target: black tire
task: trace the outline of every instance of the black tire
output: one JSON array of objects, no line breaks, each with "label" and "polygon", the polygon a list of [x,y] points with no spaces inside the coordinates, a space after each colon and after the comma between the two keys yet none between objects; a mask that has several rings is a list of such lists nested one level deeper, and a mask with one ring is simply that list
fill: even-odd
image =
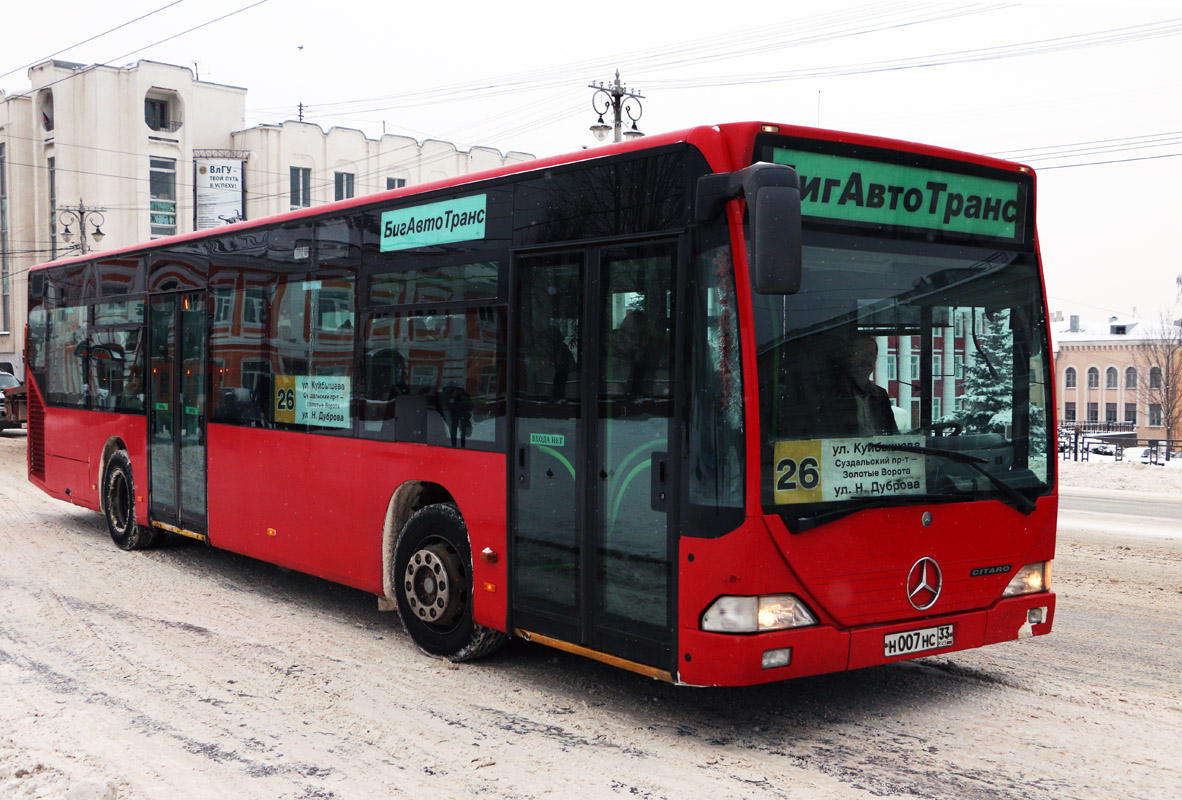
[{"label": "black tire", "polygon": [[135,492],[130,459],[126,451],[120,450],[113,454],[107,464],[102,485],[104,515],[110,536],[117,546],[128,551],[148,548],[154,545],[157,537],[155,529],[138,525],[136,520],[135,505]]},{"label": "black tire", "polygon": [[399,614],[407,631],[415,643],[426,653],[459,662],[486,656],[502,646],[507,638],[504,633],[475,624],[473,617],[473,585],[470,546],[466,526],[456,506],[452,504],[438,504],[424,507],[414,514],[401,531],[395,547],[392,581]]}]

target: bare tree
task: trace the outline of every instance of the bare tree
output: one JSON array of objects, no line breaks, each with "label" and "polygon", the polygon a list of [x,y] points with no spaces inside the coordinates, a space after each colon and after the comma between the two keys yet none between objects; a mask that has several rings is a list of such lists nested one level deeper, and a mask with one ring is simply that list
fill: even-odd
[{"label": "bare tree", "polygon": [[[1136,352],[1135,361],[1143,383],[1149,421],[1162,425],[1165,432],[1164,439],[1182,440],[1182,350],[1182,300],[1171,308],[1161,313],[1157,325],[1147,332],[1146,338]],[[1167,446],[1167,459],[1172,448]]]}]

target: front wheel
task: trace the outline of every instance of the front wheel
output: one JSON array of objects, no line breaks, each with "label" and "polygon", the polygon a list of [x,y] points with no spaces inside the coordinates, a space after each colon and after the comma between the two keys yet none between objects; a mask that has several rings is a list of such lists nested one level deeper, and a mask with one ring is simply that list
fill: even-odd
[{"label": "front wheel", "polygon": [[498,649],[506,640],[505,634],[476,624],[473,617],[473,584],[470,547],[466,526],[456,506],[448,503],[423,507],[411,517],[400,534],[394,551],[393,580],[399,614],[407,631],[418,646],[427,653],[444,657],[456,662],[482,657]]},{"label": "front wheel", "polygon": [[153,528],[141,526],[136,522],[134,484],[129,456],[125,450],[119,450],[113,454],[108,462],[103,483],[103,508],[109,534],[116,545],[125,550],[136,550],[151,547],[156,541],[156,532]]}]

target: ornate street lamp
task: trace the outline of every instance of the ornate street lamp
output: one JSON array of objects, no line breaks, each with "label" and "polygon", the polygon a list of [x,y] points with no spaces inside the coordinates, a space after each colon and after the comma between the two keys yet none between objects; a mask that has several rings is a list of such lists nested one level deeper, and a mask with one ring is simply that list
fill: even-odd
[{"label": "ornate street lamp", "polygon": [[[593,110],[598,114],[598,121],[589,128],[599,142],[605,141],[609,131],[614,131],[613,142],[619,142],[626,138],[630,140],[644,136],[636,124],[643,114],[641,100],[643,95],[628,91],[620,80],[619,70],[617,69],[614,84],[608,86],[602,82],[588,86],[595,90],[592,101]],[[623,117],[625,113],[632,123],[630,130],[623,130]],[[603,120],[608,111],[612,112],[613,124],[609,125]]]},{"label": "ornate street lamp", "polygon": [[87,225],[93,226],[93,230],[89,235],[96,244],[101,242],[105,235],[100,226],[106,222],[103,213],[107,209],[86,207],[80,197],[78,206],[59,209],[57,213],[57,219],[59,224],[64,226],[60,235],[64,242],[72,243],[75,235],[69,225],[76,224],[78,228],[79,242],[78,246],[82,255],[89,252],[88,242]]}]

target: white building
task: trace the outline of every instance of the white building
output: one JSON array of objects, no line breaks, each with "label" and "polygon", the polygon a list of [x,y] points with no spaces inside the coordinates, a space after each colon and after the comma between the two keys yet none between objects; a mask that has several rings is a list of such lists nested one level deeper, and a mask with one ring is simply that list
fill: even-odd
[{"label": "white building", "polygon": [[[293,121],[244,129],[246,89],[196,80],[188,68],[142,60],[122,68],[48,61],[29,69],[30,90],[0,95],[0,365],[22,377],[27,270],[35,264],[80,253],[121,247],[160,237],[226,222],[243,215],[250,220],[303,207],[529,160],[531,155],[485,148],[460,150],[451,143],[386,135],[375,141],[356,130],[334,128],[326,133],[317,125]],[[210,207],[209,173],[222,169],[231,173],[223,186],[236,186],[237,202]]]}]

